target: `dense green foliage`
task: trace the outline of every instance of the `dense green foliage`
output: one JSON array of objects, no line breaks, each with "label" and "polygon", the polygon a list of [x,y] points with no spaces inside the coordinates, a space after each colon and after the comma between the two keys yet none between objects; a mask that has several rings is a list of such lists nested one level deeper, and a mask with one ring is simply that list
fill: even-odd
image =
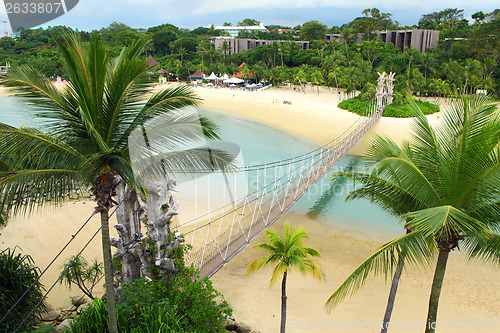
[{"label": "dense green foliage", "polygon": [[[156,59],[165,70],[170,71],[169,79],[176,77],[183,79],[201,68],[205,73],[232,74],[238,72],[240,63],[246,63],[255,80],[267,80],[276,85],[286,82],[294,83],[293,77],[302,70],[306,82],[318,82],[318,84],[342,88],[350,91],[364,87],[369,82],[375,82],[378,72],[396,72],[396,90],[400,92],[420,92],[422,96],[447,96],[459,90],[487,89],[498,94],[500,90],[500,69],[498,60],[500,53],[500,15],[498,10],[488,13],[477,12],[472,23],[463,18],[463,10],[454,8],[424,15],[414,26],[402,27],[393,19],[391,14],[381,12],[376,7],[363,10],[362,16],[339,27],[328,28],[314,20],[293,28],[293,32],[281,34],[277,30],[284,27],[273,25],[268,26],[269,32],[242,31],[240,37],[283,41],[233,55],[226,49],[216,49],[209,38],[222,35],[222,31],[200,27],[190,31],[168,24],[152,27],[146,30],[133,29],[121,23],[114,23],[98,31],[110,56],[117,56],[122,47],[128,45],[142,37],[149,38],[152,42],[146,51]],[[0,63],[10,61],[13,66],[29,63],[46,75],[64,75],[55,45],[50,36],[58,37],[69,28],[59,26],[47,30],[37,29],[23,31],[19,37],[14,39],[5,37],[0,39]],[[414,50],[403,52],[376,39],[373,30],[409,28],[436,29],[440,31],[439,46],[422,54]],[[338,33],[345,44],[339,39],[334,39],[332,43],[326,43],[325,33]],[[305,39],[310,41],[310,49],[303,50],[294,40]],[[83,40],[89,39],[89,32],[79,32]],[[253,19],[246,19],[239,23],[248,24],[258,22]],[[359,33],[363,43],[354,43]],[[318,70],[321,74],[321,80],[314,79]]]},{"label": "dense green foliage", "polygon": [[[223,330],[225,315],[231,315],[231,310],[221,294],[215,290],[208,278],[200,280],[197,271],[192,268],[183,267],[178,275],[168,281],[160,280],[154,283],[145,278],[136,279],[122,285],[122,289],[118,295],[117,310],[118,332],[191,332],[210,333]],[[78,316],[72,325],[72,332],[107,332],[107,313],[104,300],[95,299],[92,304]]]},{"label": "dense green foliage", "polygon": [[[35,267],[33,259],[28,255],[16,254],[14,249],[8,248],[0,252],[0,320],[23,295],[34,282],[34,285],[14,308],[10,314],[0,324],[0,332],[13,332],[43,297],[43,286],[37,281],[39,274],[39,269]],[[34,314],[26,321],[26,325],[36,322],[36,314],[44,309],[43,303]]]},{"label": "dense green foliage", "polygon": [[[414,113],[412,107],[407,102],[403,100],[401,94],[397,94],[393,103],[385,107],[383,115],[387,117],[404,118],[413,117]],[[338,104],[339,108],[353,112],[360,115],[365,115],[367,109],[372,101],[368,100],[363,100],[363,95],[360,95],[343,101]],[[424,102],[416,100],[415,102],[425,115],[426,115],[441,111],[438,106],[429,102]]]}]

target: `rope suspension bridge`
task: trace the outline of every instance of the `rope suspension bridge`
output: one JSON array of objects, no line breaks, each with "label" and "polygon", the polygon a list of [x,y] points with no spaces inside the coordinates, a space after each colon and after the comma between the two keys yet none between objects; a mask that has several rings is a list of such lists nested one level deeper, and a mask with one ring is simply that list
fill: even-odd
[{"label": "rope suspension bridge", "polygon": [[[178,230],[183,234],[185,239],[192,247],[186,258],[186,264],[191,265],[200,270],[200,277],[212,276],[290,208],[295,203],[335,165],[377,122],[381,118],[385,106],[393,102],[393,75],[380,74],[375,100],[366,111],[365,116],[360,117],[353,125],[340,136],[325,145],[307,153],[296,157],[271,163],[246,167],[239,170],[238,175],[234,175],[234,180],[230,180],[225,176],[226,187],[236,189],[241,182],[241,175],[247,182],[247,193],[235,198],[233,193],[223,190],[221,194],[211,192],[211,177],[217,177],[217,174],[207,174],[205,178],[209,192],[207,197],[208,203],[208,213],[201,217],[197,217],[178,226]],[[215,210],[210,210],[211,197],[222,202],[222,206]],[[199,204],[197,189],[199,185],[195,179],[195,212],[197,212]]]}]

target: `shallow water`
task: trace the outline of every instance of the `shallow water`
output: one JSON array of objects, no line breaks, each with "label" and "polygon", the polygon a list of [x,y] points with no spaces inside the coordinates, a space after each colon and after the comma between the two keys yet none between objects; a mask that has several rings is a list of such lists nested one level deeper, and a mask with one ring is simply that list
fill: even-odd
[{"label": "shallow water", "polygon": [[[353,188],[354,184],[343,179],[331,183],[329,175],[326,175],[297,202],[291,209],[291,213],[304,214],[325,223],[347,229],[389,238],[402,234],[402,224],[396,219],[366,200],[358,200],[345,203],[344,198]],[[283,131],[243,118],[212,110],[201,110],[201,113],[206,115],[215,121],[220,128],[222,141],[235,143],[240,146],[246,165],[271,162],[296,156],[317,148],[315,144]],[[13,126],[43,126],[42,122],[33,116],[33,112],[37,108],[32,104],[27,104],[22,102],[16,97],[0,95],[0,121]],[[347,156],[338,162],[331,172],[343,170],[347,167],[351,167],[355,170],[362,168],[362,159],[354,156]]]}]

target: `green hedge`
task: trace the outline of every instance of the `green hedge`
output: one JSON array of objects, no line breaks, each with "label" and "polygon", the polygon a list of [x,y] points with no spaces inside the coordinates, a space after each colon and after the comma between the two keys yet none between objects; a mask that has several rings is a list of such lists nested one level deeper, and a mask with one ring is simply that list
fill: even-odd
[{"label": "green hedge", "polygon": [[[401,100],[396,98],[393,104],[387,106],[384,111],[384,116],[387,117],[405,118],[414,117],[414,114],[410,106]],[[360,96],[345,100],[338,104],[339,108],[353,112],[360,115],[365,115],[366,111],[370,105],[372,101],[363,101],[360,94]],[[432,114],[440,110],[439,106],[428,102],[415,101],[425,115]]]}]

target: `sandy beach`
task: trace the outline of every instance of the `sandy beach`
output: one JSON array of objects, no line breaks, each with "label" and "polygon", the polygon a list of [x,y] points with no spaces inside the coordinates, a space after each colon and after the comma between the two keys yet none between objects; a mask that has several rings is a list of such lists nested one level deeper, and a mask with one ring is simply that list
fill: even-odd
[{"label": "sandy beach", "polygon": [[[311,234],[306,245],[319,249],[322,254],[321,262],[324,279],[319,281],[292,271],[287,282],[288,301],[287,332],[379,332],[390,285],[381,277],[369,280],[358,294],[344,302],[330,313],[325,312],[324,305],[329,296],[359,264],[387,239],[365,233],[358,233],[329,226],[309,217],[287,214],[272,226],[281,231],[285,220],[290,220],[293,226],[302,226]],[[311,89],[299,93],[290,88],[272,88],[264,91],[254,92],[224,89],[196,88],[196,92],[204,101],[203,107],[235,114],[282,129],[319,144],[327,143],[350,126],[358,116],[337,108],[338,94],[324,87],[319,94]],[[500,332],[500,269],[469,261],[461,253],[451,253],[441,297],[439,315],[440,332]],[[280,283],[269,287],[270,268],[247,276],[247,263],[265,254],[248,246],[212,278],[213,283],[233,307],[237,321],[244,322],[262,333],[274,333],[279,331],[280,315]],[[8,226],[0,232],[1,249],[18,245],[24,252],[33,256],[37,265],[43,269],[92,212],[94,204],[91,200],[66,202],[60,207],[47,207],[30,216],[12,218]],[[433,272],[432,268],[407,270],[402,277],[394,311],[392,332],[423,332]],[[410,134],[410,120],[384,118],[351,150],[352,154],[362,154],[364,147],[371,141],[370,136],[376,134],[387,135],[399,143]],[[76,253],[99,227],[99,217],[94,217],[71,246],[52,267],[42,281],[48,289],[56,278],[65,259]],[[79,293],[77,289],[68,292],[66,287],[58,285],[49,297],[49,302],[58,307],[68,301],[68,296]],[[88,259],[101,258],[100,234],[83,254]],[[266,240],[262,234],[253,244]],[[437,115],[430,115],[431,121],[437,121]],[[463,329],[454,329],[457,325],[465,325]],[[292,104],[282,104],[286,100]]]}]

